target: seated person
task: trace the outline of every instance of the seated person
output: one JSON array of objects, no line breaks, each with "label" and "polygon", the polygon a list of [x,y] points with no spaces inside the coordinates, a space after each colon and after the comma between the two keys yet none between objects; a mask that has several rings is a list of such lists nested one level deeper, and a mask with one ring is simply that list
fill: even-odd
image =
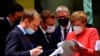
[{"label": "seated person", "polygon": [[72,50],[76,52],[76,53],[71,56],[97,56],[97,53],[95,51],[95,46],[96,42],[99,38],[98,32],[97,29],[92,27],[88,28],[86,27],[87,19],[87,15],[82,11],[77,11],[73,13],[72,14],[70,20],[73,26],[73,32],[71,32],[67,35],[66,40],[73,40],[73,39],[77,41],[85,47],[86,48],[83,48],[79,46],[72,47]]}]

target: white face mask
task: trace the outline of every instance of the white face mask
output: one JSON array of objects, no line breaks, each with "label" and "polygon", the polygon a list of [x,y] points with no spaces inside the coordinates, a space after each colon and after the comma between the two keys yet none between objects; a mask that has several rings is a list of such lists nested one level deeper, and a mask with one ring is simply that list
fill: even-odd
[{"label": "white face mask", "polygon": [[47,32],[50,33],[54,32],[55,28],[55,24],[54,26],[47,26]]},{"label": "white face mask", "polygon": [[81,26],[73,26],[73,29],[76,35],[80,34],[83,30]]},{"label": "white face mask", "polygon": [[30,28],[26,29],[26,33],[29,34],[33,34],[35,32],[32,28],[28,27]]}]

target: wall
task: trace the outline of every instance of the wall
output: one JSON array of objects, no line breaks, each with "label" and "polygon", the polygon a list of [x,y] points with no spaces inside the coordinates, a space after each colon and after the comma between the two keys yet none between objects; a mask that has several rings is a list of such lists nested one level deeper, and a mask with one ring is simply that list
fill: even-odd
[{"label": "wall", "polygon": [[71,13],[73,10],[73,0],[41,0],[41,4],[43,8],[44,9],[48,9],[55,12],[56,8],[60,5],[66,5],[69,9]]},{"label": "wall", "polygon": [[100,35],[100,5],[99,7],[100,3],[99,0],[92,0],[93,6],[93,15],[94,25],[98,30]]},{"label": "wall", "polygon": [[15,1],[19,3],[26,9],[34,8],[34,0],[17,0]]}]

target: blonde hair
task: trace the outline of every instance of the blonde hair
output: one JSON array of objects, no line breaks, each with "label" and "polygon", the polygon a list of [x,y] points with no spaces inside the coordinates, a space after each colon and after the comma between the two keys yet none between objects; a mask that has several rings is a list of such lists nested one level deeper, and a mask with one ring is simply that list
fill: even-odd
[{"label": "blonde hair", "polygon": [[27,18],[30,22],[35,19],[37,19],[41,20],[40,17],[39,13],[34,9],[26,9],[24,12],[23,16],[21,21],[25,21],[23,20]]},{"label": "blonde hair", "polygon": [[79,21],[83,22],[87,22],[87,16],[84,11],[76,11],[74,12],[73,12],[70,18],[71,23],[72,22],[81,20]]},{"label": "blonde hair", "polygon": [[68,14],[69,16],[70,14],[68,7],[64,5],[61,5],[57,7],[56,12],[56,13],[60,11],[66,11]]}]

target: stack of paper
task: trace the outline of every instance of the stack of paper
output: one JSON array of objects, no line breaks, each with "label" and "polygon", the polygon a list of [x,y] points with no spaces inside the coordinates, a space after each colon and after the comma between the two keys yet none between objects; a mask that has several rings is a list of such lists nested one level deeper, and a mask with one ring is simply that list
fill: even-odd
[{"label": "stack of paper", "polygon": [[64,41],[62,45],[63,52],[63,56],[71,56],[73,54],[75,53],[69,48],[72,46],[74,47],[74,44],[70,41]]},{"label": "stack of paper", "polygon": [[96,42],[95,49],[96,51],[100,51],[100,40],[97,40]]},{"label": "stack of paper", "polygon": [[62,54],[63,52],[63,51],[62,47],[60,47],[57,49],[51,54],[48,56],[54,56],[58,54]]},{"label": "stack of paper", "polygon": [[[54,56],[58,54],[63,54],[63,56],[72,56],[75,52],[73,50],[72,51],[70,47],[76,47],[74,46],[81,48],[81,47],[87,49],[86,47],[77,41],[75,40],[70,41],[66,40],[64,41],[59,43],[58,45],[58,49],[57,49],[51,54],[48,56]],[[100,45],[99,44],[99,46],[100,46]]]},{"label": "stack of paper", "polygon": [[51,54],[48,56],[54,56],[58,54],[63,54],[63,56],[70,56],[74,53],[70,48],[70,46],[74,46],[73,43],[72,43],[69,41],[64,41],[60,43],[59,46],[61,46],[57,49]]}]

